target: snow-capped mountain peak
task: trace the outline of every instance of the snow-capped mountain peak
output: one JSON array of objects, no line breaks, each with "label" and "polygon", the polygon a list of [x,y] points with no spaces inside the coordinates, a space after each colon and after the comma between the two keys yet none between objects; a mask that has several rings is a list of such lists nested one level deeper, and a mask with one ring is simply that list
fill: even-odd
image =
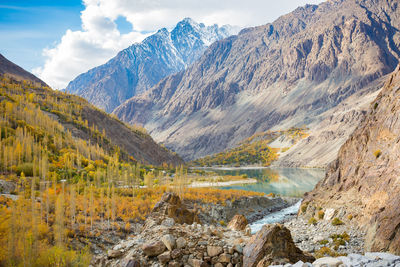
[{"label": "snow-capped mountain peak", "polygon": [[237,33],[238,31],[235,27],[225,26],[220,27],[216,25],[207,26],[202,23],[198,23],[190,18],[183,18],[170,32],[165,28],[161,28],[157,32],[143,40],[141,43],[136,43],[121,51],[113,58],[103,65],[92,69],[87,72],[80,75],[68,84],[66,90],[71,93],[74,93],[83,97],[95,105],[109,112],[128,99],[147,90],[156,84],[164,77],[182,70],[199,58],[210,44],[216,41]]}]

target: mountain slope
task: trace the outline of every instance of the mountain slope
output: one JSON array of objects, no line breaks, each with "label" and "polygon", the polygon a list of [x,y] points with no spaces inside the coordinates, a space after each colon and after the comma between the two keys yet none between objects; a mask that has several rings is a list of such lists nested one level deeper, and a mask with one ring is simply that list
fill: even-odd
[{"label": "mountain slope", "polygon": [[399,254],[400,250],[400,200],[399,166],[400,160],[400,64],[379,95],[371,104],[365,118],[346,142],[341,148],[337,159],[329,166],[325,179],[320,182],[313,191],[306,195],[304,202],[308,204],[308,213],[314,213],[313,207],[334,208],[338,217],[344,218],[350,214],[367,229],[366,249],[376,251],[387,250]]},{"label": "mountain slope", "polygon": [[[317,116],[335,107],[354,94],[367,95],[376,91],[383,83],[379,78],[391,72],[396,66],[400,57],[399,47],[400,37],[398,26],[400,22],[397,1],[365,1],[344,0],[326,2],[319,5],[308,5],[280,18],[271,24],[243,30],[236,36],[230,37],[213,44],[198,61],[183,72],[167,77],[146,93],[132,98],[116,109],[114,113],[124,121],[142,123],[156,140],[175,150],[188,160],[215,153],[234,146],[244,139],[258,132],[269,130],[283,130],[294,126],[309,125],[317,120],[321,121],[325,119]],[[340,145],[334,143],[336,152]]]},{"label": "mountain slope", "polygon": [[203,24],[199,24],[188,18],[186,18],[177,24],[175,28],[170,32],[164,28],[147,38],[141,43],[135,44],[124,50],[105,64],[92,69],[85,73],[80,75],[68,84],[66,91],[83,97],[96,106],[110,112],[116,107],[133,96],[144,92],[157,83],[163,78],[171,74],[182,70],[199,58],[209,44],[215,41],[229,36],[234,29],[229,26],[219,27],[215,25],[207,27]]},{"label": "mountain slope", "polygon": [[[18,126],[26,126],[28,130],[37,131],[40,138],[46,137],[51,148],[57,144],[56,135],[60,135],[69,140],[63,142],[77,147],[82,143],[87,157],[99,158],[98,153],[110,156],[118,155],[124,161],[138,161],[145,164],[160,165],[164,163],[171,164],[182,164],[181,159],[156,143],[148,134],[137,128],[130,127],[102,111],[99,110],[80,97],[59,92],[36,84],[37,79],[32,75],[18,75],[28,79],[23,82],[14,80],[14,71],[11,78],[3,78],[2,83],[1,101],[5,109],[5,121],[11,120],[9,133],[14,132]],[[32,114],[36,114],[37,120],[29,119]],[[54,128],[48,130],[47,124]],[[10,76],[6,69],[6,77]],[[44,125],[35,125],[37,122]],[[0,69],[5,69],[1,64]],[[16,116],[11,116],[12,111]]]},{"label": "mountain slope", "polygon": [[44,82],[35,76],[7,59],[2,55],[0,53],[0,75],[4,75],[7,74],[8,76],[13,78],[17,80],[28,80],[43,86],[48,86]]}]

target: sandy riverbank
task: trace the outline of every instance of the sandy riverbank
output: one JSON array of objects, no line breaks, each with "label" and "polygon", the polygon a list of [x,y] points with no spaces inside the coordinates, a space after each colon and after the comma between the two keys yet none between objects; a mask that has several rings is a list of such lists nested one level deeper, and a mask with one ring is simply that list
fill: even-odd
[{"label": "sandy riverbank", "polygon": [[229,186],[239,184],[248,184],[257,183],[257,179],[250,178],[248,179],[239,180],[220,182],[194,182],[191,184],[187,186],[193,188],[204,187],[218,187]]}]

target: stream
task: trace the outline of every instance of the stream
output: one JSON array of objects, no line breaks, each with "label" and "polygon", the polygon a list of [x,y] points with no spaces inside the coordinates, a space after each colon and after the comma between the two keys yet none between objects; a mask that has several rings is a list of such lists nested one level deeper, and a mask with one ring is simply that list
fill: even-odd
[{"label": "stream", "polygon": [[267,215],[263,218],[250,224],[251,232],[253,234],[259,231],[262,227],[262,226],[266,224],[279,223],[281,222],[289,216],[297,213],[299,209],[301,204],[301,200],[295,204],[279,211],[275,212],[272,213]]}]

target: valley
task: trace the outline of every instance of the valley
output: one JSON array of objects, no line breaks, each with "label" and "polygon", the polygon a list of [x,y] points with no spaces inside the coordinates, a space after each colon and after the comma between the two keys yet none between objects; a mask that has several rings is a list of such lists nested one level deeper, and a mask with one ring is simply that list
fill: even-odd
[{"label": "valley", "polygon": [[[204,11],[209,2],[199,9],[181,2],[186,8],[171,13],[162,1],[116,1],[81,1],[85,9],[80,14],[82,31],[67,30],[61,41],[42,51],[47,60],[33,72],[41,74],[57,60],[78,54],[83,66],[95,57],[104,58],[103,63],[73,78],[63,90],[51,89],[54,79],[44,81],[0,54],[0,266],[119,267],[303,267],[400,266],[400,171],[400,27],[400,0],[330,0],[298,7],[266,24],[241,27],[214,24],[235,14]],[[126,43],[132,41],[124,49],[112,55],[116,42]],[[26,11],[31,9],[17,5],[13,7],[0,7],[0,13],[7,9]],[[63,67],[53,73],[61,80],[68,76]],[[187,13],[193,14],[208,24],[179,16]],[[74,47],[60,58],[59,53],[69,46]],[[128,33],[124,33],[121,21],[126,20]],[[254,7],[250,5],[241,11],[244,15]],[[73,68],[74,64],[64,61],[66,68]],[[226,3],[220,3],[217,8],[226,8]]]}]

